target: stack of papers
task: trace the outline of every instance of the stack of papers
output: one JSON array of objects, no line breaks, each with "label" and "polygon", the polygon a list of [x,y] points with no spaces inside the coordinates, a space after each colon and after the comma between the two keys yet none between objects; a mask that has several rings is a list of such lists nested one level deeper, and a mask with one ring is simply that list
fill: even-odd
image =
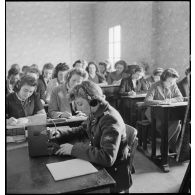
[{"label": "stack of papers", "polygon": [[55,181],[66,179],[83,175],[85,175],[97,172],[99,171],[89,162],[84,160],[78,159],[72,159],[74,160],[70,160],[54,163],[46,164],[47,167],[51,173]]}]

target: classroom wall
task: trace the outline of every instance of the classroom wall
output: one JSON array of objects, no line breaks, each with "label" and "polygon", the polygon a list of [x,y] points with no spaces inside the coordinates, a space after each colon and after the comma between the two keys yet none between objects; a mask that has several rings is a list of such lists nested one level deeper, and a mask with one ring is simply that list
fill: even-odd
[{"label": "classroom wall", "polygon": [[190,18],[189,11],[189,2],[185,1],[175,1],[171,2],[167,1],[163,2],[162,0],[158,2],[153,2],[153,27],[154,27],[152,39],[153,43],[152,44],[152,56],[154,60],[154,67],[159,66],[164,68],[173,67],[178,71],[180,75],[180,80],[185,75],[184,73],[186,68],[189,64],[189,57],[190,53],[189,49],[190,45],[190,25],[189,16]]},{"label": "classroom wall", "polygon": [[152,2],[135,2],[137,1],[131,2],[125,1],[123,2],[115,2],[109,3],[102,2],[97,4],[95,8],[95,23],[96,41],[95,43],[96,59],[104,60],[108,58],[109,54],[108,53],[108,33],[109,27],[112,27],[116,25],[121,25],[121,36],[122,40],[121,47],[121,55],[122,53],[121,59],[124,59],[129,64],[142,61],[146,61],[151,64],[151,45],[152,31],[151,33],[152,25]]},{"label": "classroom wall", "polygon": [[108,28],[120,24],[122,29],[122,41],[121,45],[122,49],[122,54],[121,59],[126,60],[128,64],[141,62],[146,63],[150,66],[150,72],[156,67],[160,66],[164,68],[171,67],[175,68],[183,78],[185,69],[189,63],[189,20],[189,2],[185,1],[178,2],[172,1],[173,2],[163,1],[131,2],[114,2],[110,3],[102,2],[97,4],[95,10],[95,29],[96,35],[95,48],[96,60],[104,60],[108,58]]},{"label": "classroom wall", "polygon": [[162,1],[121,1],[113,2],[34,2],[6,2],[6,67],[9,68],[11,64],[16,63],[22,65],[38,64],[41,69],[45,62],[51,62],[55,65],[60,62],[66,62],[71,65],[76,59],[96,60],[97,62],[108,59],[108,28],[120,24],[122,28],[122,54],[121,58],[127,61],[128,64],[144,62],[149,64],[152,71],[154,67],[160,66],[166,68],[171,66],[177,69],[182,78],[184,75],[184,70],[189,63],[189,2],[185,1],[176,2]]},{"label": "classroom wall", "polygon": [[6,65],[7,71],[12,63],[18,63],[21,67],[24,65],[30,65],[34,63],[40,66],[40,70],[46,62],[50,62],[55,65],[60,62],[66,62],[72,65],[74,61],[80,58],[83,58],[90,61],[94,54],[93,47],[94,42],[93,37],[93,4],[84,4],[73,2],[70,7],[70,2],[6,2]]}]

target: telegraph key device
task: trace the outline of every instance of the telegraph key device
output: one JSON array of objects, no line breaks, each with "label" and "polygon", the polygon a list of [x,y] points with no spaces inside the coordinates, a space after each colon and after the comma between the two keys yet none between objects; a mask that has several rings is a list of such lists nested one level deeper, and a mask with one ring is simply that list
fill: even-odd
[{"label": "telegraph key device", "polygon": [[45,125],[37,125],[33,126],[29,126],[27,129],[28,131],[28,144],[29,154],[31,157],[46,156],[53,155],[60,147],[56,140],[57,139],[51,139],[52,135],[52,131]]}]

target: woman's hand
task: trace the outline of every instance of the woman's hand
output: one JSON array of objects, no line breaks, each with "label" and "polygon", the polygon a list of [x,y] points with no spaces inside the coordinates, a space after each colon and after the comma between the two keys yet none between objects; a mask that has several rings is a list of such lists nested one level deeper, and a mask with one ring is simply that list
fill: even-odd
[{"label": "woman's hand", "polygon": [[64,112],[60,115],[60,118],[71,118],[72,116],[72,114],[66,111]]},{"label": "woman's hand", "polygon": [[18,121],[16,118],[12,117],[8,119],[7,119],[6,123],[7,121],[7,125],[16,125]]},{"label": "woman's hand", "polygon": [[54,139],[62,137],[60,136],[64,134],[69,130],[70,130],[72,129],[68,126],[65,126],[59,130],[58,129],[56,130],[57,129],[52,129],[51,132],[51,138],[49,139]]},{"label": "woman's hand", "polygon": [[80,111],[76,111],[76,116],[81,117],[87,117],[86,114]]},{"label": "woman's hand", "polygon": [[128,92],[128,95],[133,96],[137,95],[136,94],[136,92],[132,90],[133,91]]},{"label": "woman's hand", "polygon": [[71,155],[71,153],[73,145],[68,143],[66,143],[61,145],[60,144],[60,149],[55,152],[56,156],[57,154],[60,155]]}]

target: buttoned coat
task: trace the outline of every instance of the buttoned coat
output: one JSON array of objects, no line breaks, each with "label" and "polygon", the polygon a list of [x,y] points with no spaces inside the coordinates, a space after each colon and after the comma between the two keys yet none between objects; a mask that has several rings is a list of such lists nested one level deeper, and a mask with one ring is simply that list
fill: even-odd
[{"label": "buttoned coat", "polygon": [[119,113],[111,106],[107,102],[103,102],[99,107],[97,111],[91,116],[79,127],[73,128],[70,130],[62,133],[61,141],[68,141],[68,139],[71,139],[76,136],[78,138],[88,138],[89,142],[78,142],[74,144],[71,153],[71,155],[77,158],[83,159],[105,168],[109,173],[115,180],[117,184],[115,189],[112,190],[115,192],[121,191],[127,189],[132,185],[132,181],[128,161],[128,152],[126,136],[126,128],[123,120]]}]

